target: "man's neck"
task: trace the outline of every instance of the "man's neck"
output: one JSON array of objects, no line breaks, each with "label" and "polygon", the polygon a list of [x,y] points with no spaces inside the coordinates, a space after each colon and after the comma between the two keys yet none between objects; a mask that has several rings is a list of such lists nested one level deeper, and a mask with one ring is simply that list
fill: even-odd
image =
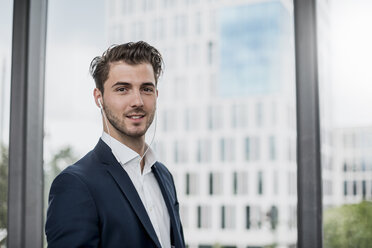
[{"label": "man's neck", "polygon": [[125,145],[136,152],[142,157],[145,151],[145,138],[144,136],[140,137],[136,137],[136,138],[124,135],[115,135],[114,138],[118,140]]}]

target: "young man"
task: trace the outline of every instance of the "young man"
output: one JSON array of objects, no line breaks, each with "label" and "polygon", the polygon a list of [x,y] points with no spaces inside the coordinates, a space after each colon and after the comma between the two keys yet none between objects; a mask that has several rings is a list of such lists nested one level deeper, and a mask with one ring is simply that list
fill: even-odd
[{"label": "young man", "polygon": [[109,248],[122,247],[145,248],[149,247],[166,248],[174,247],[181,248],[185,247],[179,212],[179,207],[172,175],[163,164],[157,162],[153,151],[145,142],[145,135],[154,118],[156,110],[157,88],[158,79],[162,71],[162,57],[155,48],[141,41],[136,43],[128,43],[111,47],[100,57],[94,58],[91,64],[91,73],[95,81],[94,98],[97,106],[101,108],[104,131],[96,147],[75,164],[65,169],[54,181],[50,189],[49,204],[45,229],[49,247],[105,247]]}]

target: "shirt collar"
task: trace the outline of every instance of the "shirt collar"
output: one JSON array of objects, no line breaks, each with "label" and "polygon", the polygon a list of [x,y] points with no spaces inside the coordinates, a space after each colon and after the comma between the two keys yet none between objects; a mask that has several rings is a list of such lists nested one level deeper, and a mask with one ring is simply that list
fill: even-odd
[{"label": "shirt collar", "polygon": [[[118,162],[123,166],[127,164],[136,160],[138,161],[140,159],[140,155],[136,152],[127,146],[111,136],[105,132],[103,132],[101,138],[111,149],[112,152]],[[148,152],[147,150],[144,160],[145,160],[145,164],[144,173],[146,169],[146,168],[151,169],[151,168],[156,162],[157,161],[155,153],[151,147],[149,147],[146,143],[146,147],[148,147]]]}]

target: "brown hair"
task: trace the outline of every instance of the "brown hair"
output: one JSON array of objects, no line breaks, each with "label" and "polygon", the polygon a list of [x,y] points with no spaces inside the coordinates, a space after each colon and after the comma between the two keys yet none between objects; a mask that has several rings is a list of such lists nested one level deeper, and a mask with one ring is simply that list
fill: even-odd
[{"label": "brown hair", "polygon": [[92,61],[90,65],[90,73],[94,79],[96,86],[103,94],[104,90],[104,83],[107,79],[109,74],[110,68],[110,63],[120,61],[124,62],[131,65],[137,65],[143,63],[147,63],[151,64],[154,72],[155,80],[156,85],[163,69],[163,60],[161,55],[157,49],[142,40],[137,42],[131,42],[119,45],[114,45],[110,47],[100,56],[95,57]]}]

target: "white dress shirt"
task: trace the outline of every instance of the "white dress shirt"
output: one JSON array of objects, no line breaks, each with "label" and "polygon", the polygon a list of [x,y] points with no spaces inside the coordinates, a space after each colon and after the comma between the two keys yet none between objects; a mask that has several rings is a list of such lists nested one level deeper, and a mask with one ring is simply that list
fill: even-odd
[{"label": "white dress shirt", "polygon": [[160,243],[163,248],[171,248],[170,233],[170,218],[164,199],[157,181],[151,169],[151,168],[156,162],[155,152],[150,147],[148,150],[144,158],[145,162],[143,172],[141,174],[140,159],[140,155],[105,132],[103,132],[101,138],[111,149],[115,157],[127,173],[135,187],[151,221],[153,227]]}]

